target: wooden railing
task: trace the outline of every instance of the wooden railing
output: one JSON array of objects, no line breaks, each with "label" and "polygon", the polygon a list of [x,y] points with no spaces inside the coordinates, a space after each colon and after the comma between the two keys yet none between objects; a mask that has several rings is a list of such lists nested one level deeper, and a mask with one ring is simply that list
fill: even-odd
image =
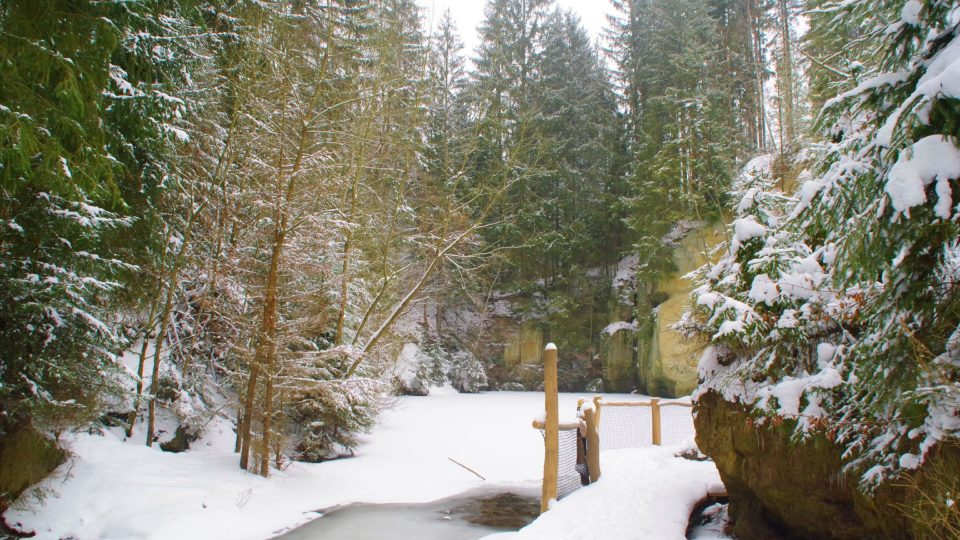
[{"label": "wooden railing", "polygon": [[545,438],[544,471],[541,505],[541,513],[548,509],[550,501],[557,499],[557,486],[559,459],[559,431],[578,430],[580,436],[585,439],[585,458],[591,484],[599,479],[601,472],[600,451],[602,443],[600,432],[603,408],[612,407],[649,407],[651,412],[651,434],[652,445],[662,445],[662,419],[661,411],[663,407],[692,407],[691,403],[680,401],[662,401],[658,398],[651,398],[647,401],[605,402],[601,396],[595,396],[589,401],[582,399],[578,402],[578,421],[559,423],[557,383],[557,348],[551,342],[544,351],[544,370],[545,414],[544,419],[533,421],[533,427],[542,430]]}]

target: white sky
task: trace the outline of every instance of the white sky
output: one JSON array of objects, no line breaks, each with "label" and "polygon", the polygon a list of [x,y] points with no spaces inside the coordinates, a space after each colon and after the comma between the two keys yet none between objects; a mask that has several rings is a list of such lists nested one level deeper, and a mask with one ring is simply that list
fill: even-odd
[{"label": "white sky", "polygon": [[[487,0],[417,0],[417,3],[423,7],[427,25],[435,27],[438,20],[445,10],[449,7],[454,20],[465,45],[464,54],[468,57],[472,57],[478,43],[477,28],[483,20],[483,11]],[[595,39],[599,37],[606,24],[606,14],[612,8],[607,0],[556,0],[556,5],[566,9],[571,9],[579,14],[582,23]]]}]

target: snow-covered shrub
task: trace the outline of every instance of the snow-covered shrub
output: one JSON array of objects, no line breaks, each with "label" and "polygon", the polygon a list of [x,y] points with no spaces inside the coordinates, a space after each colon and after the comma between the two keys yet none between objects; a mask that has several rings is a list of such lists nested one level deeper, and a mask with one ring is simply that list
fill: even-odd
[{"label": "snow-covered shrub", "polygon": [[384,406],[384,394],[387,386],[379,379],[363,378],[317,382],[310,390],[304,392],[294,401],[290,411],[290,419],[300,426],[300,433],[295,442],[295,448],[298,459],[310,462],[317,462],[350,454],[358,443],[356,434],[367,431],[374,425],[377,416]]},{"label": "snow-covered shrub", "polygon": [[386,397],[390,389],[388,384],[374,374],[359,372],[352,378],[343,377],[355,357],[350,350],[341,348],[324,351],[306,357],[297,368],[283,378],[282,387],[284,392],[289,392],[287,415],[293,428],[293,444],[296,458],[304,461],[315,462],[351,454],[358,443],[357,434],[368,431],[374,424],[378,415],[387,404]]},{"label": "snow-covered shrub", "polygon": [[798,437],[813,429],[824,430],[844,447],[846,459],[866,483],[880,481],[896,470],[917,468],[934,446],[960,438],[960,356],[956,345],[960,340],[960,291],[957,268],[960,239],[957,180],[960,176],[960,69],[960,39],[956,39],[960,8],[955,3],[854,0],[830,5],[836,24],[854,24],[881,46],[864,58],[867,77],[852,89],[827,102],[820,119],[828,140],[814,150],[819,162],[792,200],[774,190],[763,163],[752,161],[738,185],[739,205],[727,256],[697,272],[693,313],[681,325],[709,338],[711,344],[700,362],[701,392],[712,390],[752,406],[757,414],[797,419]]},{"label": "snow-covered shrub", "polygon": [[428,332],[424,337],[421,349],[422,353],[420,365],[424,375],[427,377],[431,386],[440,386],[449,381],[448,377],[451,367],[451,355],[448,348],[439,335],[433,332]]},{"label": "snow-covered shrub", "polygon": [[422,344],[406,343],[397,360],[395,383],[398,393],[408,395],[428,395],[430,388],[450,384],[460,392],[477,392],[489,386],[486,369],[482,362],[469,351],[458,350],[454,344],[450,344],[435,333],[425,333],[421,339]]},{"label": "snow-covered shrub", "polygon": [[483,363],[468,351],[458,351],[451,354],[450,367],[448,374],[449,379],[452,385],[460,392],[473,393],[477,392],[486,388],[488,384],[486,372]]}]

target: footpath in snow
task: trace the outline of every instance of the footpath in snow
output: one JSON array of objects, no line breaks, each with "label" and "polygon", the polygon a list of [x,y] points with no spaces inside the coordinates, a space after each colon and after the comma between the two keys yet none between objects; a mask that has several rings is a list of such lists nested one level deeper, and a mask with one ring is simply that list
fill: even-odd
[{"label": "footpath in snow", "polygon": [[578,540],[601,539],[634,540],[684,540],[691,511],[708,493],[722,491],[723,486],[713,461],[694,461],[676,457],[677,448],[663,447],[648,447],[639,449],[610,450],[601,454],[602,475],[598,482],[578,490],[552,505],[551,509],[529,525],[517,532],[491,535],[484,540]]},{"label": "footpath in snow", "polygon": [[[232,424],[225,420],[215,422],[187,453],[171,454],[143,446],[141,433],[126,442],[119,431],[108,430],[102,435],[75,434],[68,443],[73,456],[40,486],[47,496],[41,505],[26,496],[4,515],[9,523],[37,532],[37,539],[156,539],[193,538],[242,540],[264,539],[316,517],[318,510],[356,502],[383,503],[417,503],[440,499],[481,487],[524,488],[538,487],[542,475],[543,439],[529,424],[544,409],[542,393],[496,392],[481,394],[443,393],[426,397],[400,397],[357,451],[356,457],[317,464],[293,463],[267,479],[238,470]],[[550,512],[516,535],[520,538],[682,538],[691,505],[719,482],[713,463],[690,462],[671,457],[676,449],[654,449],[603,453],[604,478],[563,500]],[[642,506],[681,536],[655,533],[666,529],[622,525],[629,534],[570,536],[576,531],[601,531],[564,524],[580,520],[633,521]],[[560,394],[560,411],[574,411],[579,394]],[[461,462],[486,478],[484,482],[450,460]],[[609,396],[613,399],[640,399],[636,396]],[[648,528],[653,536],[637,536]],[[547,531],[568,530],[564,536]]]}]

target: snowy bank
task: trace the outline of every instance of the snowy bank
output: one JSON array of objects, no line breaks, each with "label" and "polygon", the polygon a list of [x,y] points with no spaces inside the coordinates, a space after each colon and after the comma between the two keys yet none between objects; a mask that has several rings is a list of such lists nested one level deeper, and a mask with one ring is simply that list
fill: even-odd
[{"label": "snowy bank", "polygon": [[601,539],[634,540],[684,540],[690,514],[697,503],[711,492],[718,492],[724,489],[715,465],[710,461],[693,461],[676,457],[677,448],[663,447],[648,447],[640,449],[611,450],[602,453],[603,474],[596,483],[581,489],[553,504],[550,510],[526,527],[515,533],[504,533],[488,536],[485,540],[578,540]]},{"label": "snowy bank", "polygon": [[[73,456],[41,485],[49,494],[42,505],[25,496],[4,517],[24,530],[36,530],[38,539],[153,539],[192,538],[241,540],[262,539],[317,516],[316,510],[353,502],[392,503],[433,501],[485,485],[539,485],[542,474],[543,441],[539,432],[530,427],[530,421],[544,409],[542,393],[499,392],[482,394],[445,394],[399,398],[395,407],[385,413],[371,435],[365,436],[356,457],[318,464],[293,463],[268,480],[239,470],[232,423],[222,420],[208,428],[206,435],[184,454],[172,454],[143,446],[141,432],[126,442],[119,431],[107,431],[103,436],[79,434],[68,441]],[[574,411],[579,394],[560,394],[560,410]],[[488,478],[485,482],[449,460],[453,458]]]}]

